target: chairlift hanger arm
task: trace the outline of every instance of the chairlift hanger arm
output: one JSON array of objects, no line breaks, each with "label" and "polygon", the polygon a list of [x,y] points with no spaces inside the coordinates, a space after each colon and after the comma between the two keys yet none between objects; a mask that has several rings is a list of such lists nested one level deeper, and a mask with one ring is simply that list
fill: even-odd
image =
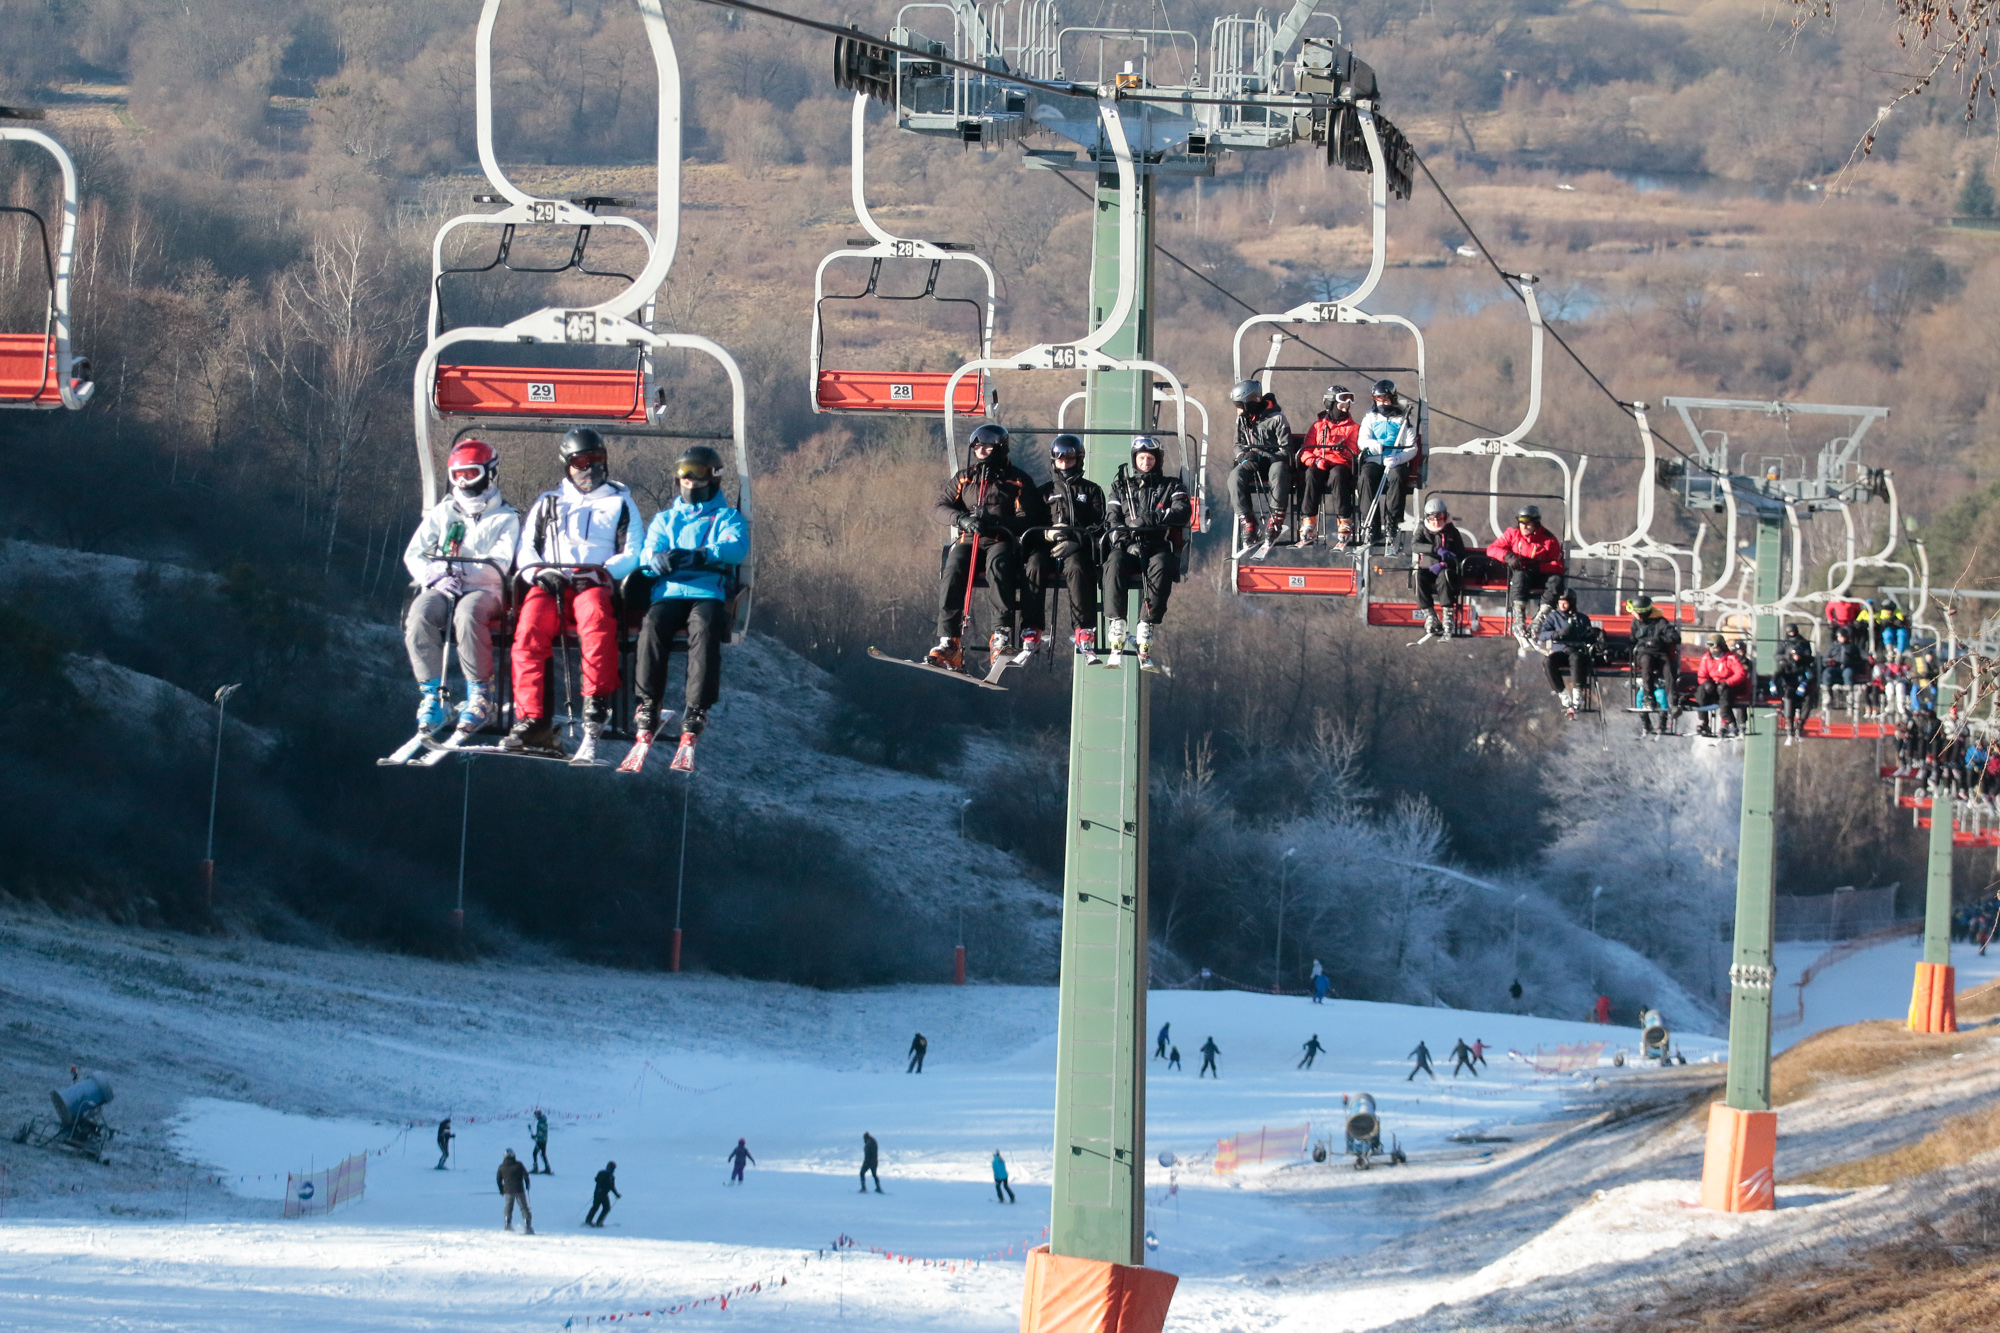
[{"label": "chairlift hanger arm", "polygon": [[[57,231],[43,339],[53,341],[54,369],[58,398],[63,408],[79,411],[94,394],[97,385],[91,382],[75,383],[78,359],[71,354],[70,291],[79,208],[78,176],[72,159],[58,141],[40,130],[14,126],[4,121],[43,119],[43,113],[14,108],[14,114],[0,118],[0,142],[21,142],[38,146],[55,158],[62,182],[62,220]],[[38,216],[37,221],[43,228],[46,254],[46,224]],[[44,382],[50,372],[44,368]]]}]

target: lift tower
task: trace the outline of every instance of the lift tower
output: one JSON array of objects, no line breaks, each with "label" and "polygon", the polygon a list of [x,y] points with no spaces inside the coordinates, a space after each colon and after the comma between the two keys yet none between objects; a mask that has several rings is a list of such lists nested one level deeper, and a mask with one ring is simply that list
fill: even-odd
[{"label": "lift tower", "polygon": [[[1335,38],[1306,36],[1315,0],[1297,0],[1276,24],[1263,14],[1215,20],[1204,66],[1196,34],[1173,30],[1063,26],[1049,0],[953,1],[949,42],[898,25],[881,44],[858,34],[836,40],[836,81],[895,105],[899,129],[987,146],[1039,136],[1024,152],[1028,167],[1087,174],[1094,180],[1090,330],[1076,341],[1043,343],[960,369],[1046,371],[1084,376],[1087,433],[1104,443],[1087,456],[1090,479],[1109,487],[1129,436],[1155,429],[1155,380],[1179,383],[1152,359],[1153,190],[1161,175],[1209,176],[1223,154],[1316,142],[1350,170],[1382,169],[1385,150],[1404,196],[1412,163],[1406,141],[1374,111],[1375,73]],[[1157,1331],[1163,1322],[1175,1279],[1143,1269],[1147,946],[1148,674],[1079,664],[1074,675],[1064,887],[1052,1217],[1048,1250],[1030,1257],[1022,1329]],[[1184,82],[1163,87],[1154,76],[1169,69]],[[944,396],[948,431],[956,378]]]}]

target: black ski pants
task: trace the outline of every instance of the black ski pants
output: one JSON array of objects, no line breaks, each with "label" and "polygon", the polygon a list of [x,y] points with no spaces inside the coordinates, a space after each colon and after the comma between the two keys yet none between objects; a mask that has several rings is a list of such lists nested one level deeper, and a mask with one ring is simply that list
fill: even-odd
[{"label": "black ski pants", "polygon": [[1419,606],[1428,613],[1436,610],[1442,593],[1442,604],[1447,607],[1456,607],[1462,599],[1462,570],[1457,564],[1446,563],[1442,573],[1433,573],[1429,565],[1420,566],[1416,573]]},{"label": "black ski pants", "polygon": [[1273,522],[1280,520],[1288,508],[1297,479],[1296,470],[1286,458],[1262,453],[1244,455],[1232,470],[1229,480],[1235,512],[1239,520],[1255,518],[1254,492],[1260,484],[1268,484],[1270,500],[1270,517]]},{"label": "black ski pants", "polygon": [[[1022,552],[1011,536],[980,537],[978,544],[979,571],[985,574],[990,598],[999,618],[996,627],[1011,631],[1023,623],[1024,605],[1030,600]],[[969,538],[956,541],[944,549],[937,625],[939,638],[958,639],[965,630],[964,613],[967,606],[967,579],[974,577],[972,543]]]},{"label": "black ski pants", "polygon": [[1053,545],[1039,544],[1031,548],[1027,556],[1027,570],[1030,582],[1029,600],[1023,619],[1033,618],[1024,627],[1042,630],[1048,625],[1044,598],[1044,590],[1062,587],[1067,591],[1073,628],[1095,630],[1101,569],[1090,544],[1082,541],[1065,541]]},{"label": "black ski pants", "polygon": [[546,1174],[553,1174],[548,1163],[546,1140],[536,1140],[531,1158],[531,1173],[537,1169]]},{"label": "black ski pants", "polygon": [[1478,1077],[1478,1070],[1474,1066],[1469,1052],[1457,1055],[1452,1077],[1456,1078],[1461,1070],[1470,1069],[1474,1076]]},{"label": "black ski pants", "polygon": [[1534,569],[1525,563],[1516,563],[1510,559],[1508,566],[1509,605],[1526,607],[1537,595],[1544,606],[1555,606],[1565,586],[1565,576],[1560,573],[1551,574]]},{"label": "black ski pants", "polygon": [[1587,649],[1558,647],[1552,650],[1545,661],[1547,676],[1552,690],[1561,691],[1564,687],[1564,677],[1566,670],[1575,688],[1582,689],[1588,687],[1593,679],[1593,667],[1591,655]]},{"label": "black ski pants", "polygon": [[1384,532],[1394,533],[1401,524],[1406,483],[1405,467],[1401,465],[1385,467],[1380,459],[1362,460],[1357,477],[1358,500],[1366,515],[1367,541],[1378,541]]},{"label": "black ski pants", "polygon": [[860,1172],[860,1192],[866,1192],[870,1176],[874,1178],[875,1192],[883,1192],[881,1187],[876,1162],[869,1160],[862,1165]]},{"label": "black ski pants", "polygon": [[1777,688],[1783,718],[1787,726],[1796,728],[1802,725],[1802,716],[1812,711],[1816,701],[1812,676],[1808,673],[1781,672],[1774,674],[1773,680]]},{"label": "black ski pants", "polygon": [[1734,692],[1717,680],[1701,681],[1697,689],[1697,703],[1704,707],[1715,706],[1718,723],[1732,723],[1740,729],[1747,724],[1747,707],[1734,697]]},{"label": "black ski pants", "polygon": [[923,1073],[923,1064],[926,1054],[925,1050],[920,1049],[911,1051],[905,1073]]},{"label": "black ski pants", "polygon": [[657,704],[665,693],[671,644],[683,628],[688,638],[685,703],[690,717],[713,706],[719,696],[720,650],[726,604],[716,599],[667,598],[653,603],[645,615],[638,639],[635,693],[643,699]]},{"label": "black ski pants", "polygon": [[1172,587],[1178,575],[1177,557],[1164,537],[1139,537],[1110,549],[1103,570],[1104,607],[1108,619],[1126,619],[1127,592],[1136,586],[1143,591],[1140,618],[1146,623],[1159,626],[1164,620]]},{"label": "black ski pants", "polygon": [[1302,514],[1308,517],[1318,517],[1327,495],[1333,495],[1337,517],[1352,520],[1356,515],[1356,473],[1353,464],[1335,464],[1327,467],[1307,466],[1302,468],[1304,475],[1304,496]]},{"label": "black ski pants", "polygon": [[1203,1074],[1214,1074],[1219,1081],[1219,1073],[1216,1067],[1214,1055],[1204,1055],[1203,1062],[1198,1072],[1198,1079]]},{"label": "black ski pants", "polygon": [[585,1225],[600,1226],[608,1215],[611,1205],[608,1193],[598,1192],[594,1194],[592,1203],[585,1220]]},{"label": "black ski pants", "polygon": [[996,1201],[1011,1203],[1017,1202],[1008,1180],[1004,1178],[996,1178],[995,1182],[996,1196]]}]

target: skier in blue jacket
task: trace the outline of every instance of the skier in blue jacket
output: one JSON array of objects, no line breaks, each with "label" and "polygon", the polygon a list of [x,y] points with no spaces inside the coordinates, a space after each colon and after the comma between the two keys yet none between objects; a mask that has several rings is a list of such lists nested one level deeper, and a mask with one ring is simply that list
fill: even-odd
[{"label": "skier in blue jacket", "polygon": [[692,769],[695,740],[719,694],[720,646],[727,631],[728,599],[737,586],[737,572],[750,553],[749,523],[721,491],[722,459],[709,446],[695,446],[685,451],[677,466],[679,498],[652,518],[640,554],[639,567],[656,578],[638,642],[634,729],[646,743],[664,722],[670,728],[675,720],[670,709],[663,719],[659,702],[665,691],[670,645],[683,628],[689,637],[685,713],[679,720],[682,735],[672,767],[684,771]]}]

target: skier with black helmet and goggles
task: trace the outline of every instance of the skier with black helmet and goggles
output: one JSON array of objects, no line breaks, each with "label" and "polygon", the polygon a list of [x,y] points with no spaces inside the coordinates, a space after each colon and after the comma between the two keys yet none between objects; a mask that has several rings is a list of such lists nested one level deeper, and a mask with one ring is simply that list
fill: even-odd
[{"label": "skier with black helmet and goggles", "polygon": [[559,451],[565,474],[560,486],[541,495],[524,517],[515,568],[530,584],[520,604],[512,653],[512,683],[516,722],[501,746],[511,751],[538,750],[560,758],[560,742],[554,724],[545,716],[544,678],[552,646],[564,629],[575,628],[581,648],[585,750],[593,752],[620,684],[613,584],[637,566],[637,545],[645,524],[630,489],[608,478],[608,449],[596,430],[581,426],[565,433]]},{"label": "skier with black helmet and goggles", "polygon": [[[968,443],[969,463],[948,480],[935,505],[935,516],[953,532],[941,573],[938,618],[939,643],[926,655],[926,664],[956,671],[964,670],[960,637],[963,631],[969,584],[976,578],[975,556],[985,575],[999,617],[988,646],[994,660],[1012,652],[1014,630],[1029,623],[1024,612],[1029,596],[1022,544],[1029,531],[1050,527],[1048,510],[1039,487],[1027,473],[1010,463],[1008,431],[996,423],[986,423],[973,430]],[[1022,647],[1031,651],[1039,645],[1039,632],[1029,626]]]},{"label": "skier with black helmet and goggles", "polygon": [[671,768],[692,771],[696,741],[719,694],[720,646],[728,631],[729,599],[738,589],[738,571],[750,555],[751,532],[747,520],[722,491],[723,460],[714,448],[697,444],[681,455],[676,468],[678,493],[673,504],[657,513],[649,525],[639,556],[639,567],[654,578],[650,605],[643,620],[637,650],[634,722],[635,746],[621,770],[637,772],[658,731],[673,729],[675,715],[661,710],[672,642],[684,629],[687,636],[685,710],[679,718],[680,740]]},{"label": "skier with black helmet and goggles", "polygon": [[468,695],[458,714],[458,731],[468,737],[500,716],[494,678],[493,632],[504,614],[506,584],[513,568],[521,521],[520,513],[503,499],[497,478],[498,456],[486,442],[468,438],[453,446],[447,458],[448,495],[425,514],[402,557],[416,589],[405,622],[405,644],[420,690],[418,725],[421,736],[441,732],[451,719],[444,677],[444,647],[448,632],[456,648]]},{"label": "skier with black helmet and goggles", "polygon": [[1385,554],[1396,554],[1396,535],[1401,523],[1410,467],[1418,452],[1417,425],[1413,414],[1398,394],[1393,380],[1377,380],[1372,389],[1372,408],[1361,420],[1358,436],[1359,460],[1357,487],[1366,531],[1362,538],[1363,546],[1385,541]]},{"label": "skier with black helmet and goggles", "polygon": [[1517,510],[1515,526],[1501,533],[1485,552],[1487,557],[1504,565],[1507,572],[1510,614],[1517,609],[1525,622],[1528,618],[1527,606],[1538,594],[1544,606],[1553,606],[1564,585],[1566,558],[1561,539],[1542,524],[1539,506],[1525,502]]},{"label": "skier with black helmet and goggles", "polygon": [[1106,511],[1110,540],[1103,573],[1104,609],[1107,620],[1107,646],[1115,664],[1126,649],[1128,592],[1136,587],[1142,591],[1136,645],[1140,668],[1158,671],[1152,654],[1157,627],[1163,622],[1172,586],[1179,576],[1176,541],[1190,523],[1191,503],[1181,478],[1164,473],[1164,450],[1158,438],[1142,434],[1132,440],[1130,464],[1120,468],[1108,493]]},{"label": "skier with black helmet and goggles", "polygon": [[1039,632],[1047,625],[1042,590],[1061,586],[1067,589],[1072,619],[1072,640],[1076,653],[1094,658],[1100,572],[1099,548],[1105,537],[1105,495],[1102,488],[1084,476],[1086,452],[1083,440],[1073,433],[1058,434],[1050,444],[1051,479],[1039,489],[1050,518],[1048,527],[1031,532],[1026,546],[1034,629]]},{"label": "skier with black helmet and goggles", "polygon": [[1295,454],[1289,422],[1273,396],[1255,379],[1244,379],[1233,386],[1228,395],[1238,414],[1235,442],[1235,463],[1229,480],[1238,529],[1238,545],[1246,547],[1260,540],[1254,510],[1254,492],[1259,483],[1267,483],[1271,507],[1262,539],[1274,542],[1283,530],[1291,491],[1295,483]]}]

